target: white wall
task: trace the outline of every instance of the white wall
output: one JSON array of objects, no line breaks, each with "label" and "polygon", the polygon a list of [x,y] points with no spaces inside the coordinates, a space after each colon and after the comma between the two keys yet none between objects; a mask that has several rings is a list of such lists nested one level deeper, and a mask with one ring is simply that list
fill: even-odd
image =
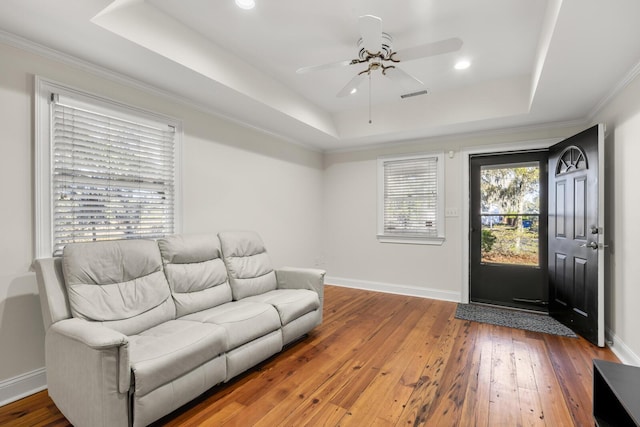
[{"label": "white wall", "polygon": [[[434,297],[451,300],[458,300],[461,279],[460,264],[461,243],[459,218],[447,218],[445,226],[446,240],[442,246],[382,243],[377,241],[377,156],[390,151],[370,150],[347,153],[327,154],[325,158],[325,213],[324,253],[329,282],[352,286],[389,290],[388,285],[396,286],[391,291]],[[452,159],[445,155],[446,207],[460,208],[461,203],[460,160],[458,155]],[[399,152],[420,152],[419,148],[413,147],[409,151],[401,150]],[[421,147],[423,151],[433,151],[432,147]]]},{"label": "white wall", "polygon": [[598,121],[606,123],[607,131],[605,142],[606,151],[605,180],[607,213],[605,235],[610,247],[605,253],[608,257],[608,267],[606,271],[607,295],[607,313],[606,322],[614,349],[624,361],[640,366],[640,311],[639,307],[640,301],[640,224],[638,220],[640,209],[640,191],[638,187],[640,180],[640,76],[630,83],[598,116]]},{"label": "white wall", "polygon": [[35,277],[30,268],[34,256],[33,81],[35,75],[183,120],[184,127],[183,164],[183,228],[184,232],[217,231],[224,229],[254,229],[262,235],[275,265],[314,266],[320,253],[323,180],[322,154],[242,126],[173,101],[164,96],[108,78],[0,43],[0,112],[3,134],[0,144],[0,179],[2,183],[2,203],[0,227],[0,343],[0,405],[26,390],[20,389],[44,380],[44,334]]},{"label": "white wall", "polygon": [[185,141],[183,155],[184,232],[215,231],[234,229],[249,229],[259,231],[275,265],[316,266],[321,243],[321,197],[323,186],[322,155],[260,133],[234,125],[206,114],[182,112],[178,117],[184,117]]},{"label": "white wall", "polygon": [[[44,335],[35,280],[29,270],[33,257],[32,166],[31,116],[32,98],[29,94],[33,85],[18,64],[11,63],[13,52],[0,46],[0,126],[4,132],[0,144],[0,181],[2,185],[2,205],[0,209],[0,232],[2,236],[0,248],[0,381],[44,367],[43,346]],[[0,390],[0,402],[4,399]]]}]

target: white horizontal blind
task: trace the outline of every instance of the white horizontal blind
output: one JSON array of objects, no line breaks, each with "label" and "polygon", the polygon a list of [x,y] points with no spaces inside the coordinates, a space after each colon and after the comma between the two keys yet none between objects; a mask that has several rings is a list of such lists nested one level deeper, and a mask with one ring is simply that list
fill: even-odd
[{"label": "white horizontal blind", "polygon": [[58,256],[66,243],[131,238],[157,238],[172,233],[174,229],[175,175],[175,128],[169,125],[155,124],[143,119],[136,120],[128,115],[111,114],[103,109],[92,111],[83,104],[64,101],[53,95],[51,104],[52,166],[52,216],[53,254]]},{"label": "white horizontal blind", "polygon": [[389,160],[383,162],[383,183],[384,187],[383,194],[384,209],[383,214],[383,232],[387,235],[403,235],[421,237],[438,237],[438,157],[422,157],[399,160]]}]

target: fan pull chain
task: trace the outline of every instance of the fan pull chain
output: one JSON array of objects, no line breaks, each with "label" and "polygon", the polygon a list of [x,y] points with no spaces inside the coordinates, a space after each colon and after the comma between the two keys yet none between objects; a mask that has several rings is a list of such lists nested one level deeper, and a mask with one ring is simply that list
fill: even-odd
[{"label": "fan pull chain", "polygon": [[372,105],[371,107],[372,102],[371,97],[372,90],[371,85],[371,72],[368,73],[369,81],[369,124],[373,123],[372,122],[371,115]]}]

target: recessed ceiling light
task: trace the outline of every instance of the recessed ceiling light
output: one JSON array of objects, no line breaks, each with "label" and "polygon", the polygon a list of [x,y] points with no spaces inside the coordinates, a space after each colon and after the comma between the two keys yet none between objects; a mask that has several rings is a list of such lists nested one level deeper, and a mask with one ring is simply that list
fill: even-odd
[{"label": "recessed ceiling light", "polygon": [[355,94],[357,92],[357,88],[353,88],[350,92],[350,94]]},{"label": "recessed ceiling light", "polygon": [[457,70],[463,70],[469,68],[471,64],[469,60],[461,60],[457,62],[454,67]]},{"label": "recessed ceiling light", "polygon": [[254,8],[255,6],[255,1],[253,0],[235,0],[236,5],[242,9],[249,10]]}]

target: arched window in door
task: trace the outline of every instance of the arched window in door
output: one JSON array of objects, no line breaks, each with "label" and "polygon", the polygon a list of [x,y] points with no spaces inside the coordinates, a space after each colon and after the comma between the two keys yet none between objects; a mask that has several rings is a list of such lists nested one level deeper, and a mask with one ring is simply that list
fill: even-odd
[{"label": "arched window in door", "polygon": [[565,174],[584,169],[588,169],[587,159],[582,149],[574,145],[566,147],[559,158],[556,165],[556,176]]}]

